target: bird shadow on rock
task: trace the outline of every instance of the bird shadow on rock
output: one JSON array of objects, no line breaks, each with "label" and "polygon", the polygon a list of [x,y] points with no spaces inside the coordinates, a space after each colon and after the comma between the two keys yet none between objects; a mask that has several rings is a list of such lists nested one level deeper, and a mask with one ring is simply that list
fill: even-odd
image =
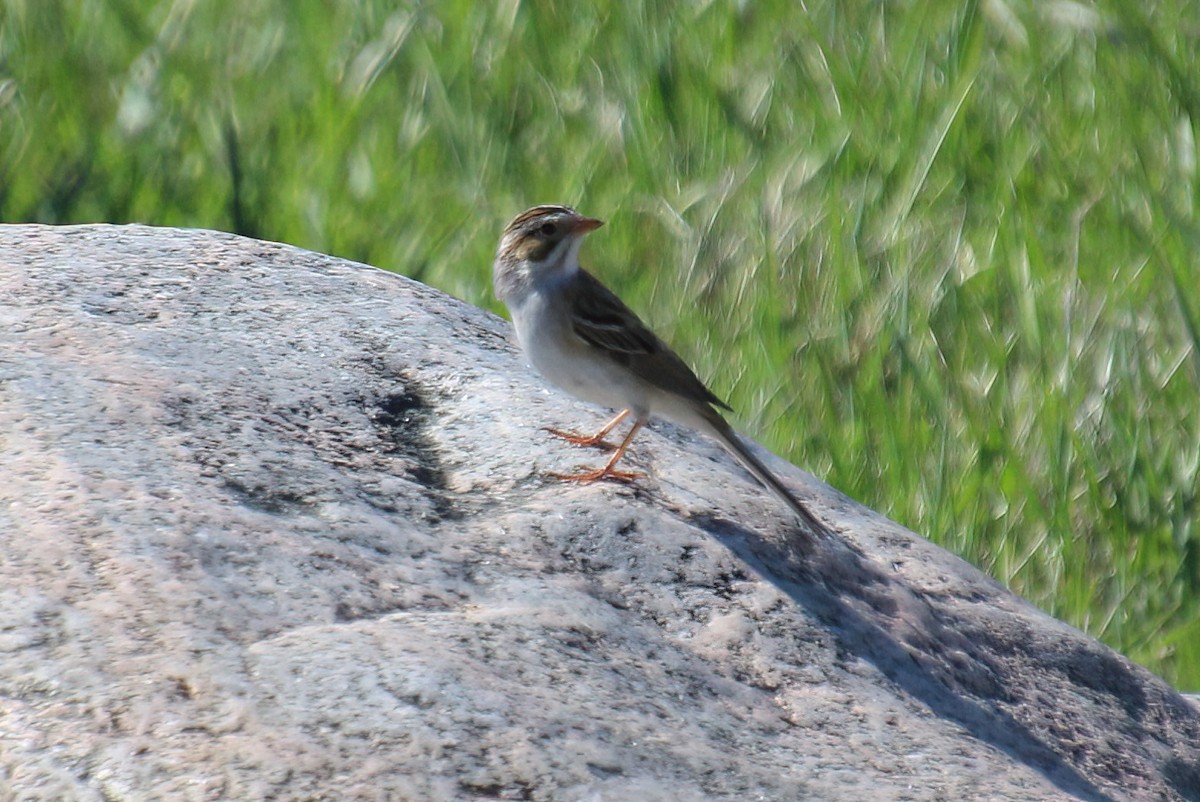
[{"label": "bird shadow on rock", "polygon": [[1017,762],[1033,768],[1065,793],[1096,802],[1116,802],[1029,727],[989,702],[1004,702],[1010,696],[1002,678],[1007,672],[970,639],[945,624],[943,615],[932,603],[895,578],[888,576],[838,537],[821,538],[815,546],[797,532],[790,544],[773,543],[746,527],[717,515],[698,515],[691,519],[784,593],[824,622],[847,651],[870,662],[907,694],[927,706],[934,714],[957,723],[975,738],[1004,752]]}]

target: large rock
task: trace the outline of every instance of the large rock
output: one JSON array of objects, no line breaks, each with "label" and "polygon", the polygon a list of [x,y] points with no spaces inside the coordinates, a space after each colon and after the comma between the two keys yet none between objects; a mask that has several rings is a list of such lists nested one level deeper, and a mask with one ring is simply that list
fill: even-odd
[{"label": "large rock", "polygon": [[837,533],[810,548],[787,511],[708,441],[664,424],[637,440],[630,464],[650,474],[639,485],[566,486],[544,475],[603,458],[547,437],[540,425],[592,428],[606,416],[542,385],[513,348],[505,322],[405,278],[294,248],[208,232],[132,227],[0,227],[0,785],[3,799],[719,800],[1200,799],[1200,714],[1162,681],[1087,636],[1041,613],[968,565],[776,459],[773,464]]}]

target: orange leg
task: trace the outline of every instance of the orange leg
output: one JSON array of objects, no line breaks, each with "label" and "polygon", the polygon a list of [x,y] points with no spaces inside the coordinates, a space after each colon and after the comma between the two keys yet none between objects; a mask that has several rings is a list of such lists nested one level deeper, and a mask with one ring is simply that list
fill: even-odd
[{"label": "orange leg", "polygon": [[[584,482],[590,482],[605,478],[610,478],[622,481],[632,481],[645,475],[640,473],[615,470],[615,466],[627,450],[634,436],[645,423],[641,420],[637,420],[612,456],[602,468],[573,475],[555,474],[550,475],[565,481]],[[616,418],[619,420],[628,414],[628,409]],[[610,428],[616,421],[605,428]]]},{"label": "orange leg", "polygon": [[611,449],[611,445],[603,442],[605,436],[624,419],[630,414],[630,410],[625,409],[610,421],[595,434],[589,436],[581,435],[547,427],[542,427],[548,432],[573,444],[583,446],[598,446]]}]

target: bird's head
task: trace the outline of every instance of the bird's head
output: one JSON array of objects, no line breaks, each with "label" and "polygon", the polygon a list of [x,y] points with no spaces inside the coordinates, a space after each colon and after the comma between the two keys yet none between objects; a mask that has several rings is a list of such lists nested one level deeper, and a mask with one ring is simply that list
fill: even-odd
[{"label": "bird's head", "polygon": [[497,297],[504,302],[519,287],[556,277],[567,278],[578,269],[578,253],[583,237],[603,224],[601,220],[585,217],[570,207],[556,205],[540,205],[527,210],[513,219],[503,231],[494,262],[494,280]]}]

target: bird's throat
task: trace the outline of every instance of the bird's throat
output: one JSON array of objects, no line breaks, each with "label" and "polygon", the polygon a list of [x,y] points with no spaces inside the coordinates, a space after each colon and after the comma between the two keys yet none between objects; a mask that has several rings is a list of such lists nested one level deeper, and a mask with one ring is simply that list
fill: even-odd
[{"label": "bird's throat", "polygon": [[572,237],[564,241],[565,250],[556,262],[553,273],[564,279],[573,278],[578,272],[580,268],[578,256],[582,243],[582,237]]}]

